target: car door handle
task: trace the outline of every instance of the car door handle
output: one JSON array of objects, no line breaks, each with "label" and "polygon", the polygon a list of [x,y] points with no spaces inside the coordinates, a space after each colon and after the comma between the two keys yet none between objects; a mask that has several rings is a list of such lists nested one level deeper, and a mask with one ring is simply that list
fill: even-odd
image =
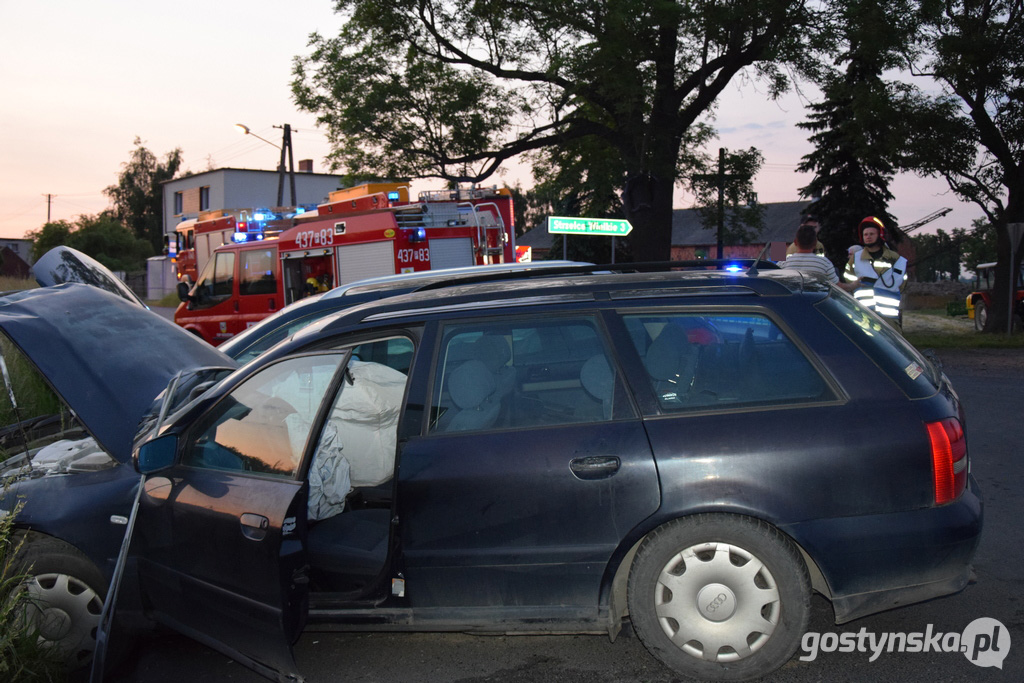
[{"label": "car door handle", "polygon": [[606,478],[612,476],[617,473],[621,465],[620,459],[615,456],[588,456],[590,457],[577,458],[570,461],[570,467],[573,473],[577,478],[585,480],[593,480]]},{"label": "car door handle", "polygon": [[241,530],[243,535],[251,540],[260,541],[266,537],[269,526],[269,520],[264,516],[252,513],[244,513],[240,516]]}]

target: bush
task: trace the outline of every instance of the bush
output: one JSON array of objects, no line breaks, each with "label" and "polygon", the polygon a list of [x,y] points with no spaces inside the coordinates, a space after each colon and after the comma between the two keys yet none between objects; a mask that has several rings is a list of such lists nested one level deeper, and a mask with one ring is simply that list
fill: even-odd
[{"label": "bush", "polygon": [[[60,416],[55,419],[63,424],[72,418],[64,411],[60,400],[34,366],[22,352],[4,336],[0,334],[0,358],[4,362],[3,375],[0,379],[4,384],[0,388],[0,462],[25,450],[35,436],[28,427],[34,419],[46,416]],[[17,402],[12,403],[11,393]]]}]

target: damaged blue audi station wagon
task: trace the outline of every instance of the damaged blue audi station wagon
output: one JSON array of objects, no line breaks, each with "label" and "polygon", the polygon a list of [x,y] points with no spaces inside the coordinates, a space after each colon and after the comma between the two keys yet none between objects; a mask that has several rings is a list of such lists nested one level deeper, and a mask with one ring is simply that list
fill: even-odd
[{"label": "damaged blue audi station wagon", "polygon": [[0,300],[5,354],[21,355],[42,374],[93,450],[50,471],[27,451],[4,507],[24,501],[15,523],[20,533],[65,554],[55,570],[87,586],[101,603],[138,493],[123,577],[124,607],[205,642],[269,677],[299,677],[290,646],[304,629],[618,633],[626,618],[652,654],[680,674],[715,680],[742,680],[765,675],[791,659],[808,624],[812,592],[828,598],[839,623],[906,604],[954,593],[966,587],[982,526],[982,504],[970,467],[962,406],[947,377],[881,320],[834,286],[790,271],[589,273],[465,284],[390,297],[327,314],[241,367],[215,349],[187,343],[152,320],[154,314],[75,284]]}]

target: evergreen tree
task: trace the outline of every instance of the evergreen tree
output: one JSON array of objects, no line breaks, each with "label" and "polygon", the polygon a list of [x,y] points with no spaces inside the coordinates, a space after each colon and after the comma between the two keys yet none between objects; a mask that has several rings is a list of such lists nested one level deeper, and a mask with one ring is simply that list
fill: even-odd
[{"label": "evergreen tree", "polygon": [[848,247],[857,241],[857,225],[867,216],[876,216],[886,222],[888,241],[897,243],[901,237],[896,227],[897,221],[886,209],[893,196],[888,188],[896,170],[895,161],[904,134],[891,104],[900,87],[882,80],[883,72],[899,63],[898,49],[907,41],[908,23],[895,18],[905,16],[907,4],[902,0],[855,0],[842,8],[841,17],[847,48],[837,60],[838,65],[846,64],[843,73],[830,73],[822,84],[823,100],[810,106],[808,120],[797,125],[813,134],[809,138],[816,150],[804,157],[798,170],[815,174],[811,182],[800,190],[803,197],[816,198],[815,209],[822,227],[819,236],[829,258],[839,267],[846,263]]}]

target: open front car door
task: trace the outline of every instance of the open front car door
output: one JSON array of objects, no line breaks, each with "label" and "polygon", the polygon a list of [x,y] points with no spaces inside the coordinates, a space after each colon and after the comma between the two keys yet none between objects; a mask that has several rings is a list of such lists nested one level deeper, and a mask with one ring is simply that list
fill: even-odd
[{"label": "open front car door", "polygon": [[273,680],[300,680],[290,648],[304,625],[308,602],[309,570],[305,546],[308,490],[302,468],[313,425],[320,423],[328,390],[337,383],[343,352],[294,357],[271,365],[243,379],[200,414],[170,425],[161,436],[141,446],[135,454],[137,468],[148,475],[141,497],[132,554],[136,556],[144,605],[155,620],[208,645]]}]

